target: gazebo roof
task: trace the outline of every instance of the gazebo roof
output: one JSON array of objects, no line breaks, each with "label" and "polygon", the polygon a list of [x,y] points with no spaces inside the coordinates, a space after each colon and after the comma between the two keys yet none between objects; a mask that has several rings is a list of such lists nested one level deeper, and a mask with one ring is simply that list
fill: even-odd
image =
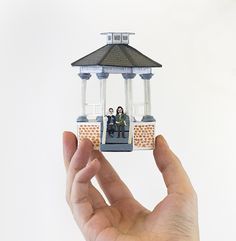
[{"label": "gazebo roof", "polygon": [[71,64],[73,66],[102,66],[125,67],[136,67],[140,68],[153,67],[162,67],[162,65],[156,62],[143,54],[134,48],[127,44],[108,44],[104,46],[80,59],[76,61]]}]

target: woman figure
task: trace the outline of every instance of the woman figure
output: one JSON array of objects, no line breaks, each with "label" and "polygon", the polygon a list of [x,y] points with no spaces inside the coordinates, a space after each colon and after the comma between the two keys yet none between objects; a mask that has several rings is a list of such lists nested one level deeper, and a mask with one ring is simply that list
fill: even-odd
[{"label": "woman figure", "polygon": [[126,115],[124,113],[123,107],[119,106],[118,105],[116,112],[116,122],[118,133],[117,139],[118,138],[120,138],[120,132],[122,133],[122,137],[125,138],[125,131],[126,121],[125,123]]}]

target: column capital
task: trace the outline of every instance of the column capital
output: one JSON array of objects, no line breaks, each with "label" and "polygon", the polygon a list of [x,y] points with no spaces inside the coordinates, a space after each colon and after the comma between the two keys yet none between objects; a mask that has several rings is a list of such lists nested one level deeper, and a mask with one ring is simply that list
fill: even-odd
[{"label": "column capital", "polygon": [[132,79],[137,75],[134,73],[122,73],[123,78],[127,80],[128,79]]},{"label": "column capital", "polygon": [[145,80],[148,80],[152,78],[153,74],[151,73],[147,73],[149,74],[140,74],[140,77]]},{"label": "column capital", "polygon": [[79,76],[82,80],[86,80],[90,79],[91,75],[90,73],[80,73],[78,74]]},{"label": "column capital", "polygon": [[96,73],[98,79],[107,79],[109,75],[109,73],[106,73],[102,72],[100,73]]}]

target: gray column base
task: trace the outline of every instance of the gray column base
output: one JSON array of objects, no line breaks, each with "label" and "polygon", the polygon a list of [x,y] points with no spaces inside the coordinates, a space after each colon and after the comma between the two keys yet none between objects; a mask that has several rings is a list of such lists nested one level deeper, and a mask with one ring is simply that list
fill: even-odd
[{"label": "gray column base", "polygon": [[141,121],[146,122],[155,122],[156,121],[154,117],[150,115],[147,115],[143,116],[143,117]]},{"label": "gray column base", "polygon": [[97,116],[96,119],[97,122],[103,122],[103,116]]},{"label": "gray column base", "polygon": [[77,118],[77,122],[88,122],[88,120],[87,116],[80,116]]}]

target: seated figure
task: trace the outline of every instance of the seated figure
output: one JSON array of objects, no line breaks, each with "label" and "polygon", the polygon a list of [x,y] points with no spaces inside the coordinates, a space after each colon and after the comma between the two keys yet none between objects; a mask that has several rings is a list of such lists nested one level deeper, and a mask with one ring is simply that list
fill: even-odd
[{"label": "seated figure", "polygon": [[124,112],[123,107],[119,106],[118,106],[116,112],[116,123],[118,134],[117,138],[120,138],[120,132],[122,133],[122,137],[125,138],[125,126],[127,125],[125,119],[126,121],[126,116]]},{"label": "seated figure", "polygon": [[116,122],[116,118],[113,114],[114,111],[113,108],[109,108],[109,111],[107,117],[106,115],[107,119],[107,131],[110,137],[113,137],[114,135]]}]

